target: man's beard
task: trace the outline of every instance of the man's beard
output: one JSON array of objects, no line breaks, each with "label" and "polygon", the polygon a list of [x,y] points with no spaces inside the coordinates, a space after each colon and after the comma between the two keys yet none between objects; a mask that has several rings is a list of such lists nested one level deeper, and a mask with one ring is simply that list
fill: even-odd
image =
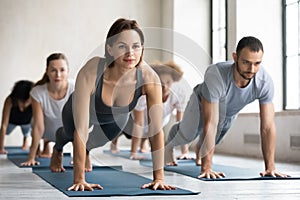
[{"label": "man's beard", "polygon": [[242,78],[249,81],[256,75],[254,73],[253,76],[250,78],[244,75],[240,68],[239,69],[239,64],[237,63],[235,64],[236,66],[237,71]]}]

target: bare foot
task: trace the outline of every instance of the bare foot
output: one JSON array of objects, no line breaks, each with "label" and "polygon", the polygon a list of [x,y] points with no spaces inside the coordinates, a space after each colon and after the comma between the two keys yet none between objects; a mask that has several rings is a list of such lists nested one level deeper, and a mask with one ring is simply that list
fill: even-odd
[{"label": "bare foot", "polygon": [[179,156],[178,155],[177,160],[190,160],[194,159],[187,154],[183,154]]},{"label": "bare foot", "polygon": [[1,149],[0,152],[0,154],[7,154],[9,152],[4,149]]},{"label": "bare foot", "polygon": [[145,148],[141,148],[140,151],[142,153],[148,153],[149,151],[147,147]]},{"label": "bare foot", "polygon": [[165,147],[165,153],[164,151],[165,160],[165,164],[168,166],[177,166],[177,163],[174,156],[174,148],[172,147]]},{"label": "bare foot", "polygon": [[113,145],[113,141],[112,143],[111,141],[110,148],[111,153],[115,154],[119,152],[119,151],[118,147],[114,144]]},{"label": "bare foot", "polygon": [[136,153],[131,153],[129,159],[134,160],[146,160],[147,158],[143,156],[139,155]]},{"label": "bare foot", "polygon": [[22,148],[22,150],[29,150],[29,146],[25,145],[23,145]]},{"label": "bare foot", "polygon": [[174,161],[172,162],[166,163],[166,166],[178,166],[178,164]]},{"label": "bare foot", "polygon": [[28,139],[29,141],[28,137],[24,137],[23,140],[22,150],[29,150],[29,145],[30,147],[29,143]]},{"label": "bare foot", "polygon": [[140,149],[139,152],[144,153],[148,153],[149,151],[149,146],[146,139],[144,138],[143,138],[140,145]]},{"label": "bare foot", "polygon": [[62,161],[63,157],[63,153],[62,152],[58,152],[57,150],[53,148],[53,152],[51,157],[50,166],[50,170],[53,172],[63,172],[66,170],[63,168]]},{"label": "bare foot", "polygon": [[199,154],[200,149],[199,148],[197,145],[195,150],[196,156],[196,158],[195,162],[196,166],[201,166],[201,156]]},{"label": "bare foot", "polygon": [[39,154],[40,157],[47,157],[45,158],[50,157],[51,157],[51,155],[50,142],[48,141],[44,141],[44,145],[42,153]]},{"label": "bare foot", "polygon": [[90,156],[88,155],[86,155],[85,167],[85,171],[87,172],[91,172],[92,170],[92,165],[90,160]]},{"label": "bare foot", "polygon": [[52,154],[51,153],[49,154],[45,154],[43,153],[39,155],[39,157],[44,158],[51,158]]},{"label": "bare foot", "polygon": [[201,158],[199,159],[198,157],[195,161],[196,166],[201,166]]}]

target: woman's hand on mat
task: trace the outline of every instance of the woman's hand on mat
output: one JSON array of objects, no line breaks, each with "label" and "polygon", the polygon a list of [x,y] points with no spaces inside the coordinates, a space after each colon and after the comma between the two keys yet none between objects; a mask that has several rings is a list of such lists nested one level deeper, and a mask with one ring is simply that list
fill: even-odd
[{"label": "woman's hand on mat", "polygon": [[40,165],[40,162],[34,160],[34,159],[32,160],[28,160],[25,162],[21,163],[21,166],[33,166]]},{"label": "woman's hand on mat", "polygon": [[222,172],[216,172],[211,169],[207,169],[209,170],[205,170],[201,171],[201,174],[197,177],[200,178],[215,179],[225,177],[225,174]]},{"label": "woman's hand on mat", "polygon": [[101,185],[97,184],[91,184],[84,181],[84,182],[77,183],[72,186],[67,189],[69,191],[73,190],[76,191],[83,191],[85,190],[92,191],[95,189],[93,188],[101,189],[102,191],[103,187]]},{"label": "woman's hand on mat", "polygon": [[276,177],[283,177],[287,178],[285,177],[290,177],[290,175],[280,173],[274,170],[265,170],[265,171],[260,173],[261,176],[263,177],[267,176]]},{"label": "woman's hand on mat", "polygon": [[149,188],[150,188],[154,190],[160,189],[161,190],[174,190],[177,188],[174,186],[169,185],[165,184],[162,180],[155,180],[151,183],[145,184],[141,187],[142,189]]}]

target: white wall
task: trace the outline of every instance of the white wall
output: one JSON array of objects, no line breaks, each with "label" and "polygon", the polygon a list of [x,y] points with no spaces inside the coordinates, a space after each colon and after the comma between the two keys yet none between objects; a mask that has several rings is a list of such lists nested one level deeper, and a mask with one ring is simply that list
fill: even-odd
[{"label": "white wall", "polygon": [[[264,55],[262,64],[274,80],[275,92],[274,100],[275,110],[280,112],[282,109],[283,89],[282,85],[283,79],[282,69],[283,65],[282,54],[282,13],[281,0],[228,0],[229,8],[229,53],[228,57],[231,58],[231,54],[235,49],[237,43],[242,37],[251,35],[257,37],[262,41],[264,48]],[[258,112],[258,103],[256,102],[249,105],[242,112]]]},{"label": "white wall", "polygon": [[174,0],[174,19],[173,23],[174,33],[173,43],[174,47],[174,60],[181,65],[184,70],[184,74],[181,83],[185,88],[186,94],[191,94],[193,87],[203,81],[204,74],[207,67],[211,62],[211,58],[209,54],[210,50],[210,0],[191,0],[187,1],[181,0]]},{"label": "white wall", "polygon": [[[113,21],[120,17],[132,18],[137,20],[141,27],[160,27],[161,23],[161,0],[112,0],[108,1],[104,0],[42,0],[0,0],[0,53],[1,57],[0,74],[0,105],[3,105],[4,99],[9,93],[15,81],[25,78],[33,81],[37,81],[41,78],[46,68],[45,64],[47,56],[54,52],[64,52],[69,59],[71,72],[71,77],[75,78],[77,72],[91,52],[104,42],[107,32]],[[151,53],[146,53],[145,57],[151,59],[154,57]]]},{"label": "white wall", "polygon": [[[231,128],[228,133],[225,137],[223,141],[216,147],[216,152],[235,155],[262,158],[261,143],[260,136],[260,132],[259,125],[260,127],[259,115],[254,113],[250,114],[244,113],[240,114],[237,120]],[[300,126],[299,122],[300,118],[300,111],[288,111],[286,112],[280,112],[275,114],[275,120],[277,131],[275,158],[276,161],[295,162],[300,162]],[[250,135],[252,139],[248,140],[245,137],[245,135]],[[292,144],[292,139],[294,140]]]},{"label": "white wall", "polygon": [[[69,60],[71,72],[71,78],[75,78],[77,72],[85,61],[95,49],[103,44],[107,33],[110,26],[117,18],[122,17],[136,19],[142,28],[151,27],[161,27],[161,0],[88,0],[14,0],[0,0],[0,53],[1,57],[0,74],[0,107],[1,111],[5,99],[12,89],[14,82],[21,79],[29,79],[33,81],[39,80],[42,76],[46,67],[46,60],[47,56],[54,52],[61,52],[65,53]],[[21,134],[12,133],[7,139],[6,144],[12,144],[16,143],[21,144]],[[145,52],[146,61],[160,58],[158,52]],[[159,38],[152,38],[152,40],[159,40]],[[164,26],[169,26],[166,21]]]}]

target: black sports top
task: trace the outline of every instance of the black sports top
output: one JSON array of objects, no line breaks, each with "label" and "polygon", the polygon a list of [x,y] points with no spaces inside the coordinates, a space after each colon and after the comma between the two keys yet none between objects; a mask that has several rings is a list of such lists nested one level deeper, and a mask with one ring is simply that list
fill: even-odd
[{"label": "black sports top", "polygon": [[[137,66],[136,75],[136,80],[137,78],[136,84],[135,91],[133,99],[128,106],[121,106],[123,107],[113,106],[111,107],[106,105],[102,100],[103,76],[105,61],[106,60],[101,58],[98,67],[98,73],[96,83],[96,90],[94,94],[91,98],[94,98],[94,104],[95,106],[94,111],[96,115],[98,121],[100,125],[106,136],[110,139],[115,138],[125,127],[128,121],[133,119],[129,118],[130,112],[134,109],[137,103],[140,96],[142,96],[142,88],[143,82],[142,71]],[[94,117],[90,116],[90,117],[91,120]],[[90,110],[92,106],[90,103]]]},{"label": "black sports top", "polygon": [[31,105],[27,107],[23,112],[21,111],[20,110],[18,106],[14,106],[11,108],[9,122],[11,124],[20,125],[29,124],[32,118],[32,109]]}]

